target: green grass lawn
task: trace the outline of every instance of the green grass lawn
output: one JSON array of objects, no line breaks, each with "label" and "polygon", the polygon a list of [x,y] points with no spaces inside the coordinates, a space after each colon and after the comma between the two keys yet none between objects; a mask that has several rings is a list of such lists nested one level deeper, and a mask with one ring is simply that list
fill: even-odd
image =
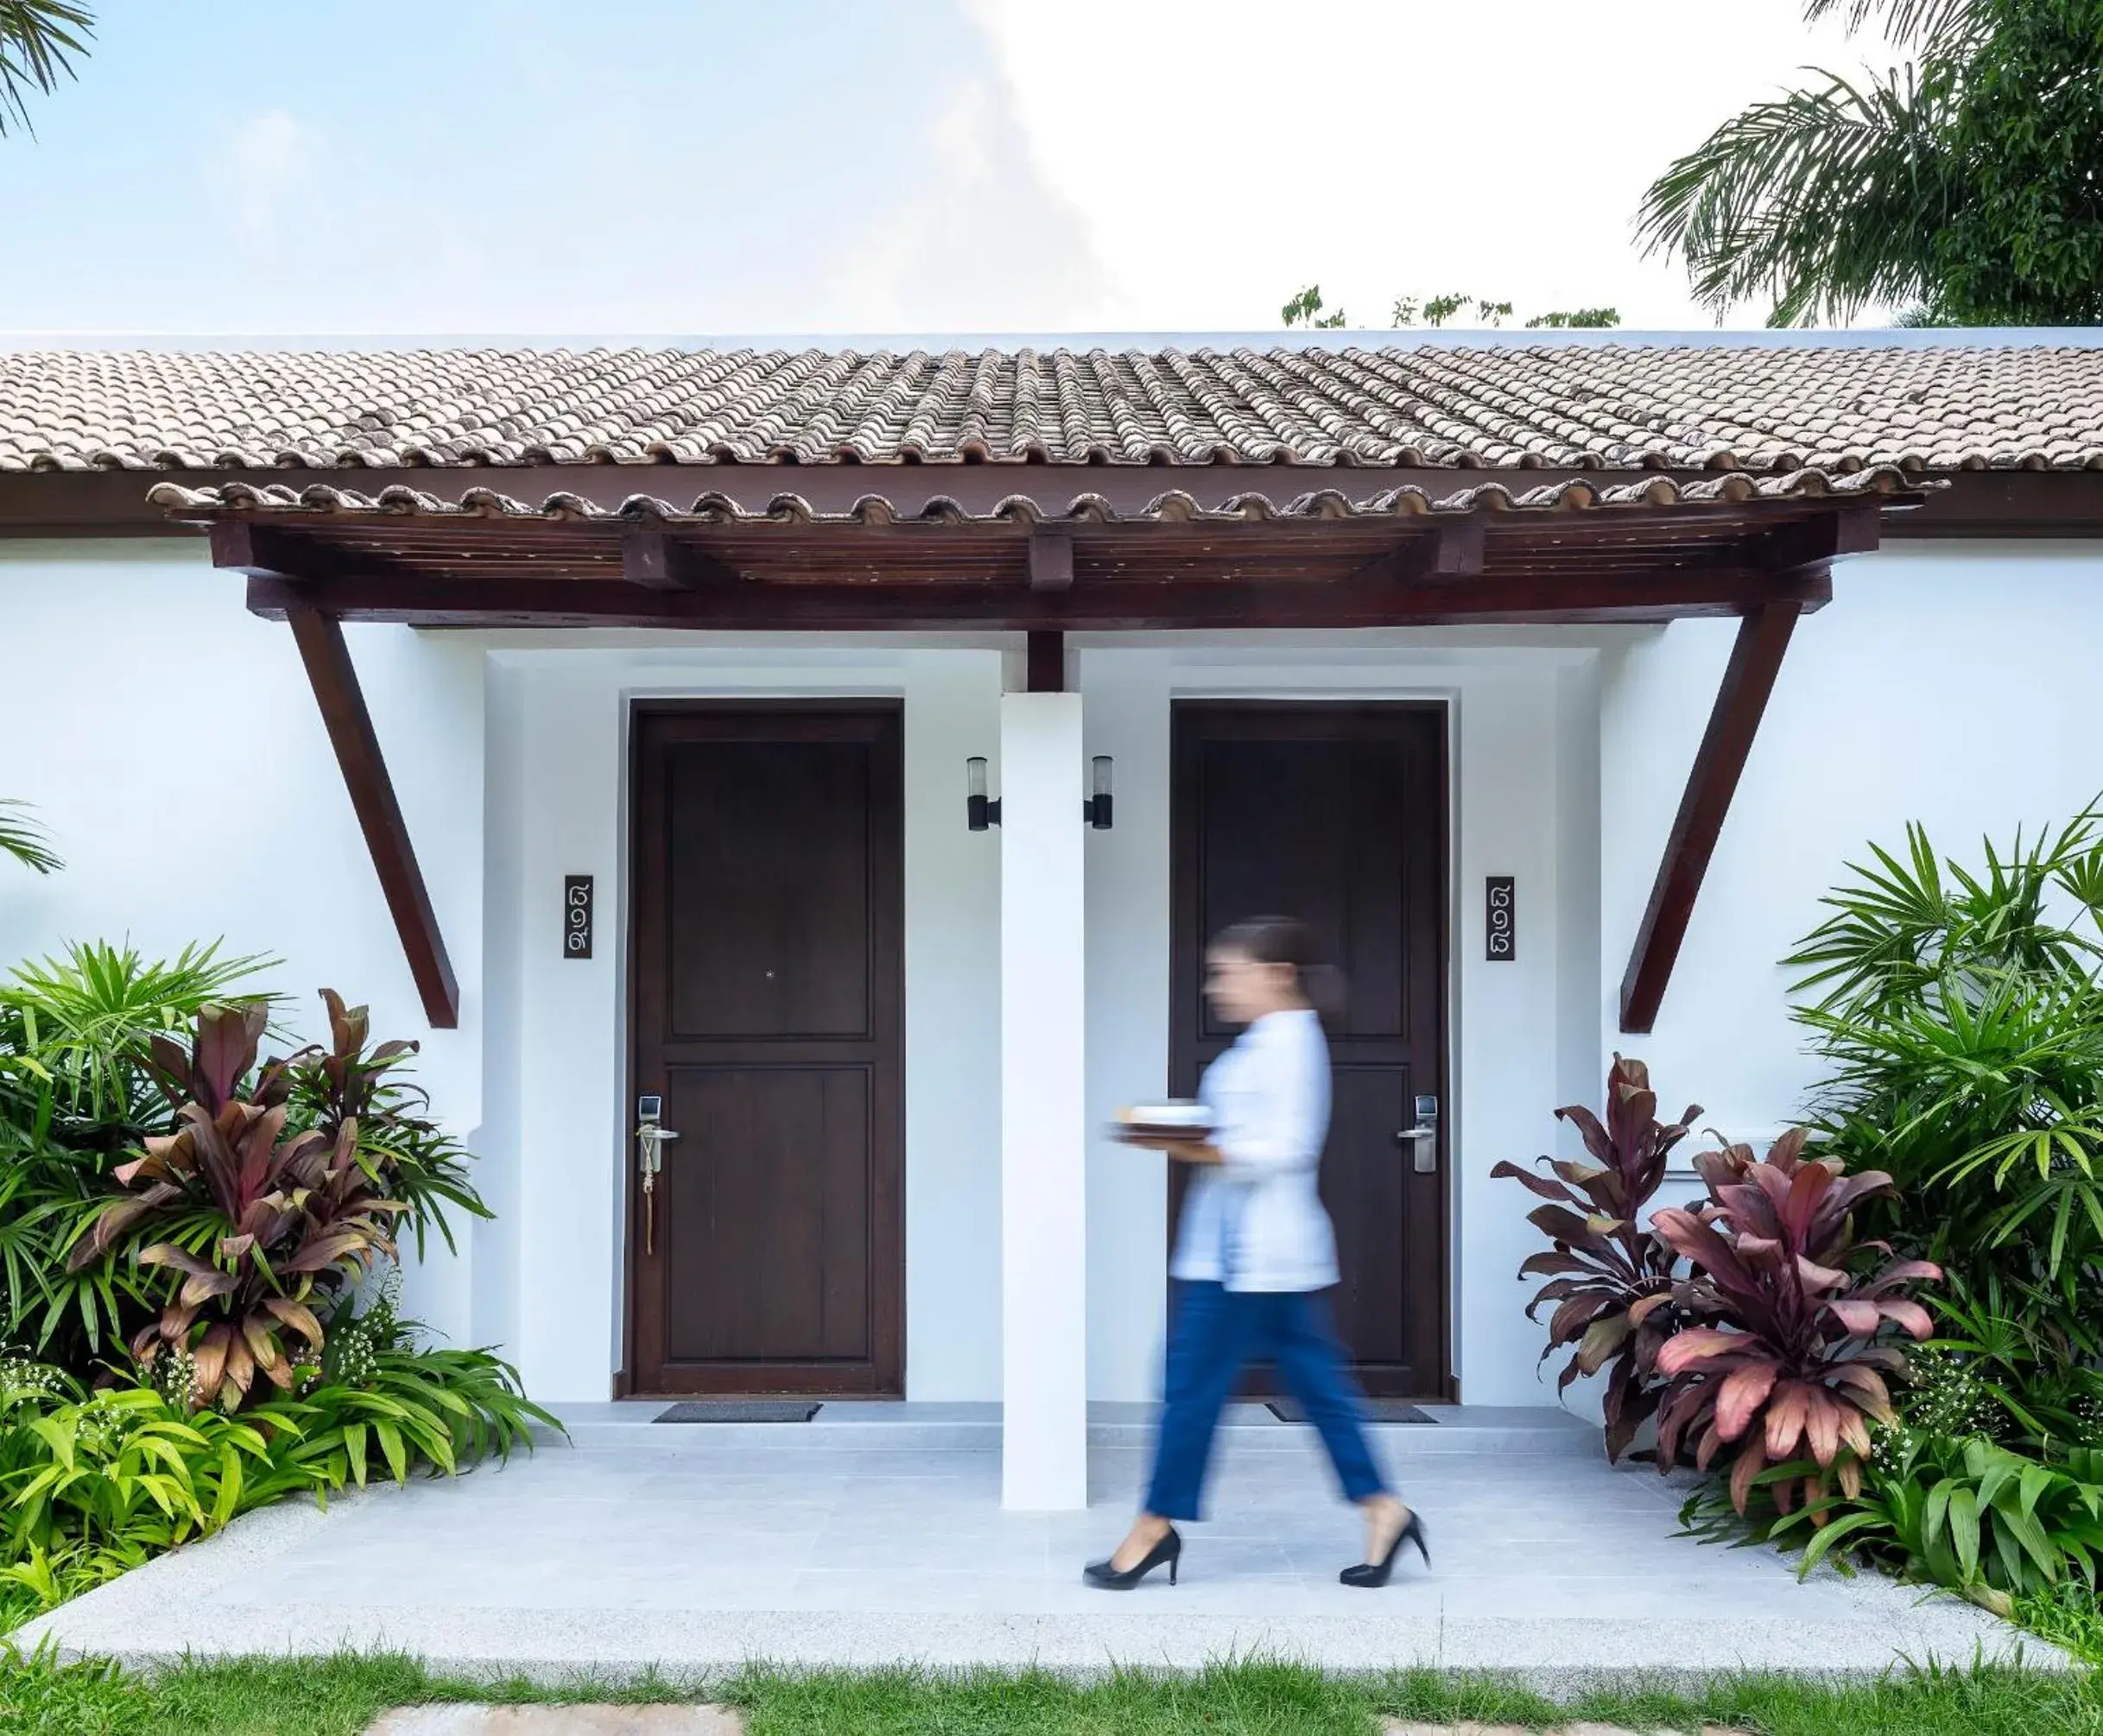
[{"label": "green grass lawn", "polygon": [[[1289,1666],[1258,1663],[1219,1667],[1190,1678],[1130,1674],[1083,1687],[1042,1675],[981,1675],[951,1680],[909,1672],[797,1676],[756,1670],[717,1685],[708,1695],[744,1707],[752,1736],[1004,1736],[1011,1732],[1097,1736],[1369,1736],[1377,1712],[1441,1722],[1473,1719],[1546,1726],[1582,1719],[1693,1732],[1704,1721],[1779,1736],[2103,1736],[2103,1688],[2085,1679],[1995,1669],[1896,1677],[1877,1687],[1831,1690],[1769,1677],[1723,1682],[1698,1701],[1639,1692],[1598,1695],[1561,1707],[1491,1680],[1456,1681],[1421,1672],[1380,1682],[1347,1681]],[[405,1657],[369,1657],[193,1665],[148,1683],[95,1666],[63,1666],[15,1655],[0,1664],[0,1731],[50,1736],[130,1736],[176,1731],[211,1736],[352,1736],[390,1706],[439,1701],[682,1700],[694,1693],[657,1680],[555,1692],[518,1683],[491,1687],[434,1677]]]}]

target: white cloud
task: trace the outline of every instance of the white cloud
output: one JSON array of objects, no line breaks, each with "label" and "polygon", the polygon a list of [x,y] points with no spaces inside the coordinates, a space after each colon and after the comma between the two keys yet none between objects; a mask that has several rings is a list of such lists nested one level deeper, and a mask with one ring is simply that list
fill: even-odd
[{"label": "white cloud", "polygon": [[229,212],[237,238],[249,249],[266,245],[275,234],[284,202],[304,181],[310,181],[317,152],[295,117],[280,108],[251,117],[235,130],[211,165],[210,183]]},{"label": "white cloud", "polygon": [[1013,94],[997,76],[982,74],[959,79],[925,126],[926,157],[910,188],[851,238],[837,269],[831,301],[863,331],[1084,329],[1100,323],[1113,294],[1079,211],[1048,182],[1013,115]]},{"label": "white cloud", "polygon": [[[1113,325],[1137,329],[1272,327],[1284,298],[1311,281],[1358,323],[1385,324],[1393,297],[1460,292],[1517,301],[1520,312],[1612,303],[1631,326],[1707,325],[1678,266],[1637,255],[1631,221],[1650,180],[1739,107],[1796,79],[1807,61],[1851,67],[1883,48],[1803,25],[1801,0],[1734,0],[1726,7],[1669,0],[1618,0],[1581,10],[1563,0],[968,0],[1016,93],[1017,113],[1053,186],[1078,212],[1119,288],[1104,312]],[[1758,324],[1764,307],[1736,309],[1732,324]]]}]

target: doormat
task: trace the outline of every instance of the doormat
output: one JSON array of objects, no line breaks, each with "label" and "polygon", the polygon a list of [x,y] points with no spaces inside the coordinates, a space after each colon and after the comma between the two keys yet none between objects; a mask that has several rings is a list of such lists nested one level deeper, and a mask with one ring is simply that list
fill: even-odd
[{"label": "doormat", "polygon": [[820,1402],[799,1399],[734,1398],[689,1401],[675,1403],[652,1421],[656,1423],[795,1423],[809,1422],[822,1407]]},{"label": "doormat", "polygon": [[[1434,1420],[1416,1406],[1400,1400],[1371,1398],[1365,1401],[1365,1414],[1370,1421],[1381,1423],[1421,1424],[1432,1425]],[[1267,1408],[1281,1421],[1297,1423],[1306,1421],[1304,1411],[1296,1401],[1288,1398],[1267,1400]]]}]

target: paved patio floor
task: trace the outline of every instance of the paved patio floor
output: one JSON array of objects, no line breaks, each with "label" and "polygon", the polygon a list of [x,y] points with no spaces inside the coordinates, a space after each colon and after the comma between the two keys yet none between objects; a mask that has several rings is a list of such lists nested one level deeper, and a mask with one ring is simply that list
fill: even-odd
[{"label": "paved patio floor", "polygon": [[[1131,1512],[1144,1459],[1143,1415],[1105,1407],[1092,1431],[1092,1509],[1084,1514],[1002,1512],[996,1418],[979,1407],[832,1405],[810,1424],[651,1425],[651,1407],[573,1407],[573,1440],[459,1479],[257,1512],[214,1539],[153,1563],[33,1623],[22,1638],[148,1666],[184,1655],[400,1647],[447,1669],[563,1679],[584,1671],[721,1672],[756,1658],[791,1664],[1042,1665],[1093,1672],[1114,1663],[1191,1668],[1226,1656],[1284,1655],[1353,1671],[1418,1665],[1509,1670],[1553,1693],[1631,1669],[1683,1682],[1739,1665],[1860,1676],[1900,1662],[2009,1656],[2020,1637],[1969,1606],[1865,1575],[1850,1581],[1824,1571],[1802,1584],[1774,1553],[1706,1547],[1673,1536],[1681,1492],[1649,1470],[1606,1467],[1592,1429],[1555,1410],[1441,1410],[1436,1424],[1380,1427],[1378,1447],[1430,1531],[1432,1572],[1410,1561],[1383,1592],[1350,1590],[1334,1576],[1357,1553],[1356,1517],[1337,1499],[1312,1434],[1250,1406],[1224,1431],[1207,1523],[1188,1527],[1181,1581],[1116,1595],[1082,1586],[1080,1564],[1108,1550]],[[2024,1655],[2048,1665],[2059,1658],[2031,1641]]]}]

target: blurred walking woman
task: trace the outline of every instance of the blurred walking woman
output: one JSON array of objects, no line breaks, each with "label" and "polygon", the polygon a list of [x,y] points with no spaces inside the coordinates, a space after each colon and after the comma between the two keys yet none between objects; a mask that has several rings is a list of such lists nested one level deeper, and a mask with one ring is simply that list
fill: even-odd
[{"label": "blurred walking woman", "polygon": [[1163,1563],[1174,1584],[1182,1545],[1174,1521],[1198,1519],[1208,1458],[1220,1413],[1247,1362],[1268,1354],[1323,1441],[1346,1496],[1361,1508],[1366,1530],[1364,1559],[1340,1574],[1346,1586],[1384,1586],[1405,1542],[1428,1559],[1422,1522],[1389,1490],[1368,1448],[1361,1396],[1331,1326],[1323,1290],[1339,1282],[1333,1231],[1317,1193],[1317,1173],[1331,1109],[1327,1047],[1309,994],[1310,935],[1301,922],[1269,917],[1227,928],[1207,952],[1207,998],[1223,1021],[1245,1027],[1236,1043],[1207,1070],[1200,1089],[1212,1126],[1206,1141],[1141,1141],[1201,1167],[1185,1201],[1171,1272],[1177,1283],[1166,1355],[1163,1409],[1145,1507],[1112,1555],[1084,1569],[1089,1584],[1127,1590]]}]

